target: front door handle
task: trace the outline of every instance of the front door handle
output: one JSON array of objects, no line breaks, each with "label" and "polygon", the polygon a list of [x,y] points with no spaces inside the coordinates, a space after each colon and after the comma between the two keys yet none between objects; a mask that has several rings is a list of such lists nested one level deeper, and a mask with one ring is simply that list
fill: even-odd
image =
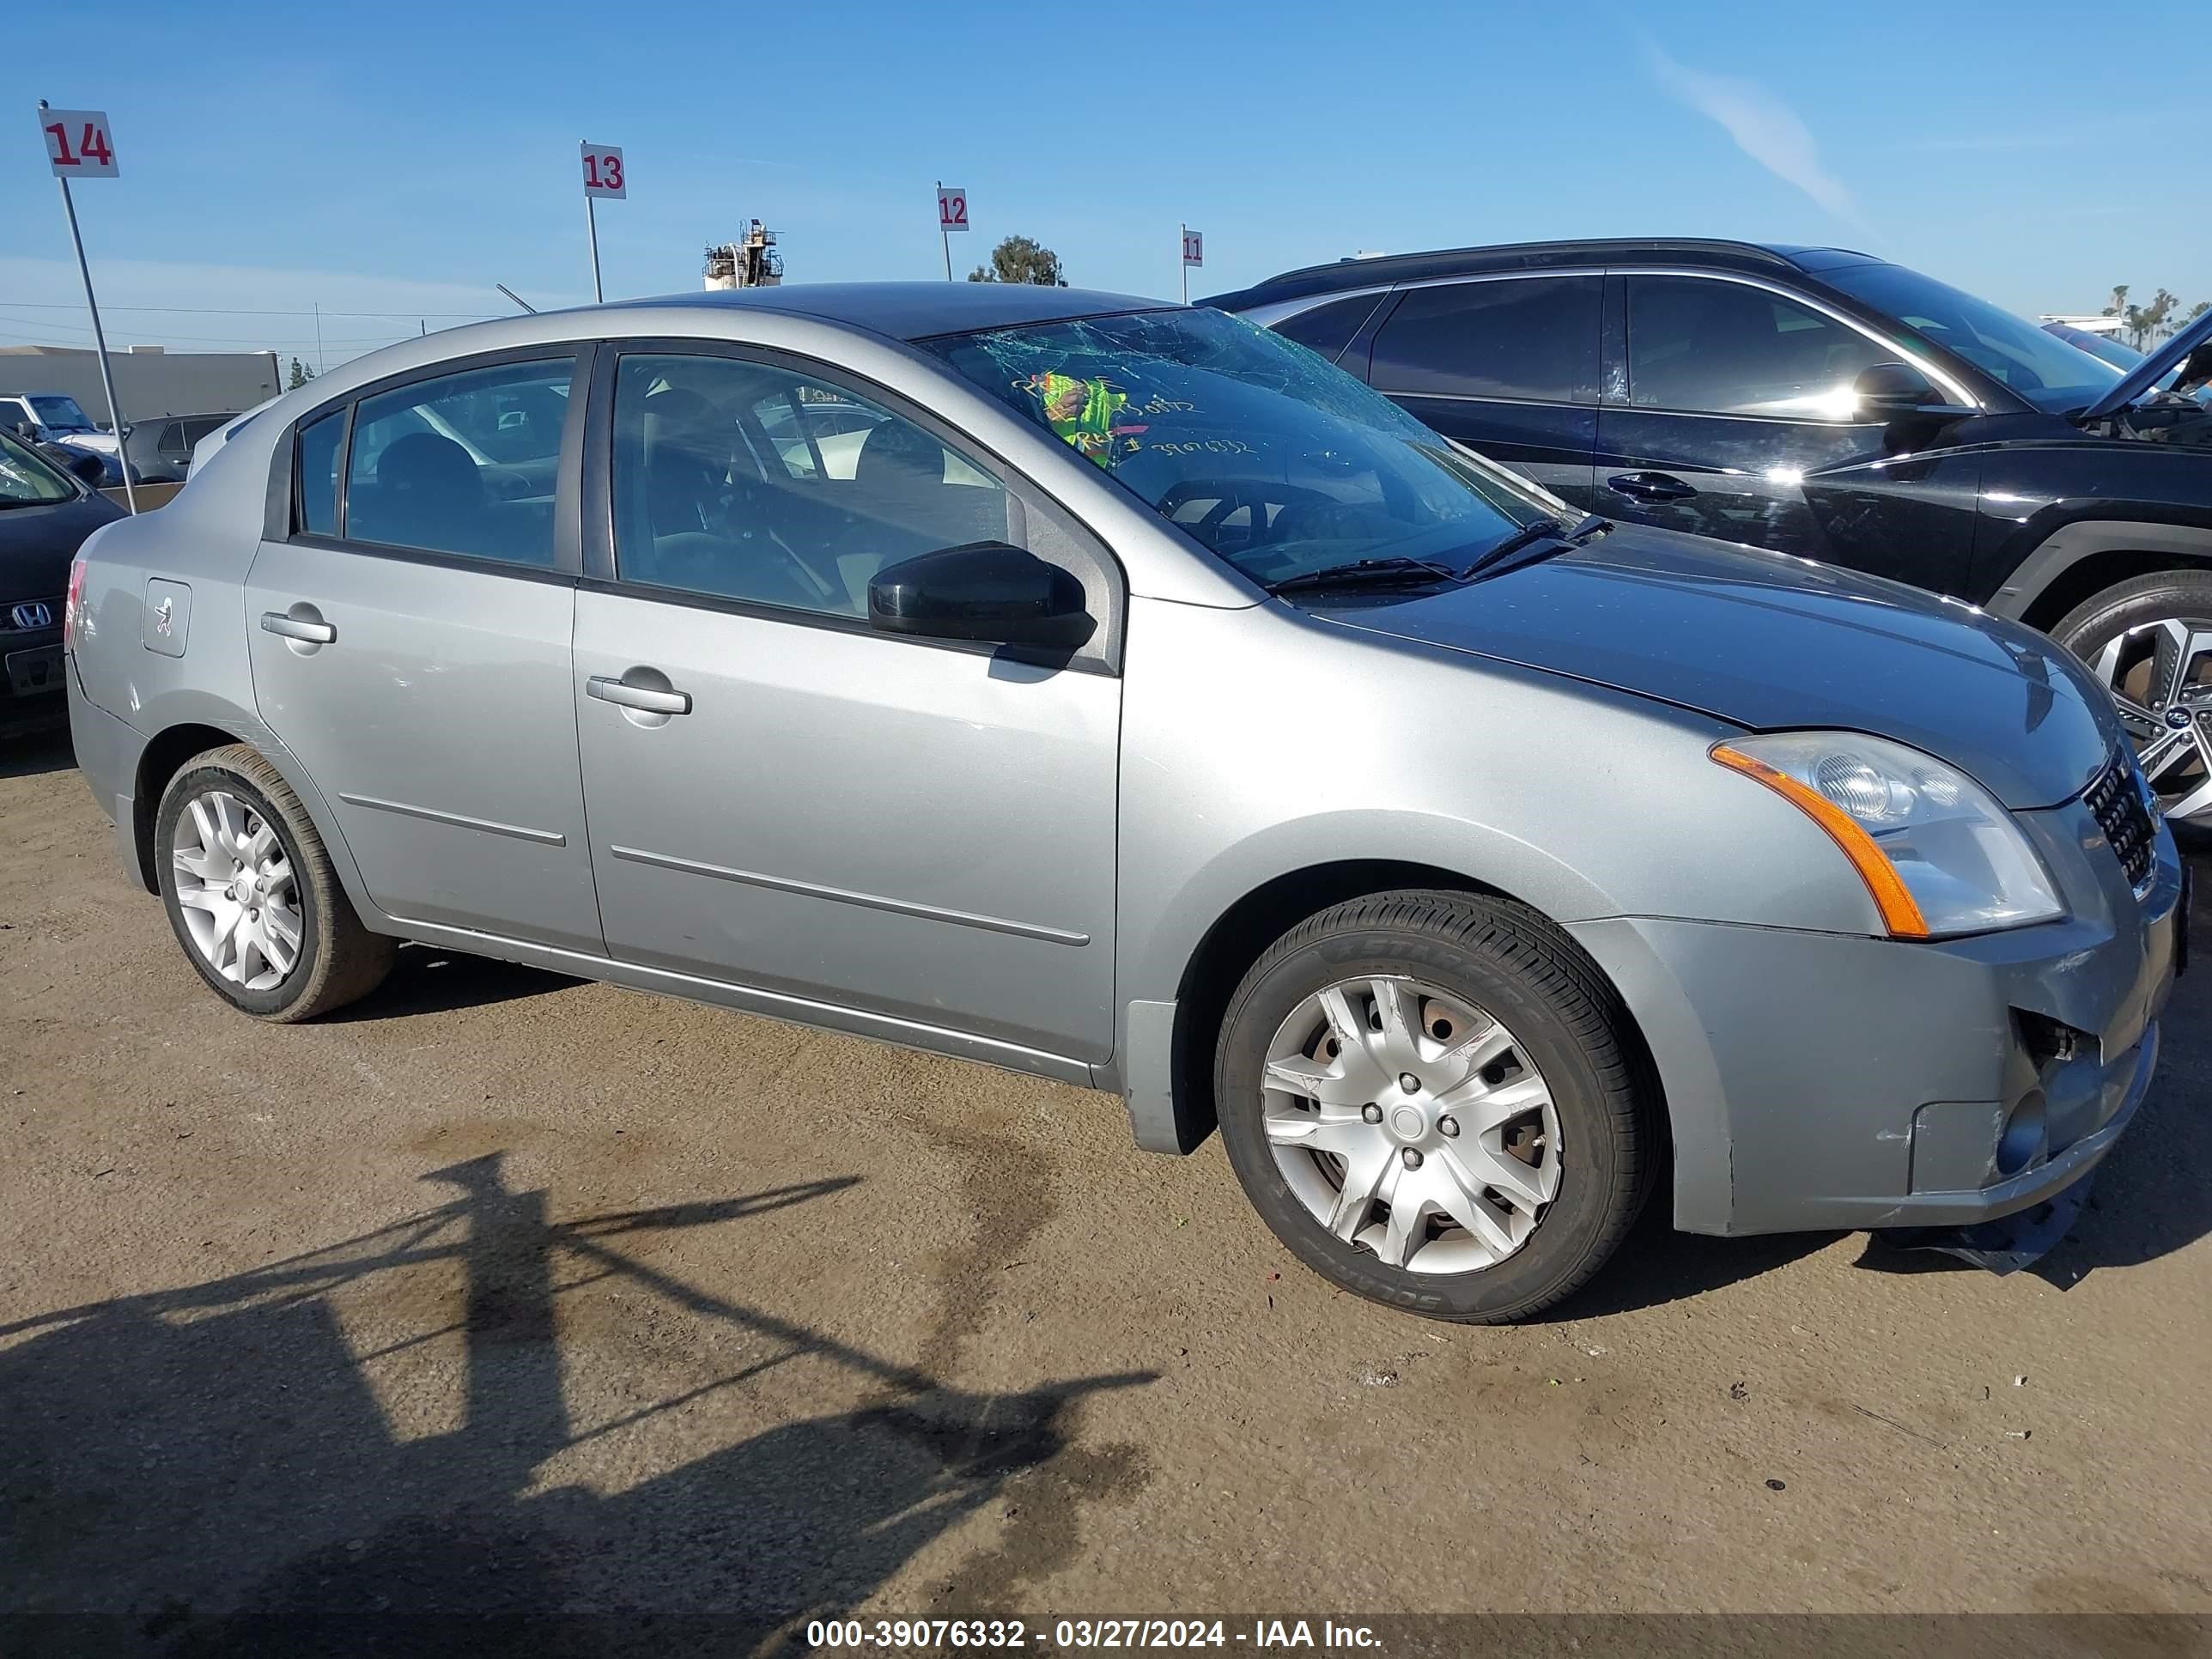
[{"label": "front door handle", "polygon": [[1693,496],[1698,493],[1693,487],[1672,475],[1656,471],[1640,471],[1613,476],[1607,480],[1608,486],[1616,492],[1634,500],[1650,502],[1678,501]]},{"label": "front door handle", "polygon": [[325,622],[305,620],[291,615],[272,611],[262,613],[259,622],[262,629],[290,640],[315,644],[328,644],[336,641],[337,631],[334,626]]},{"label": "front door handle", "polygon": [[692,701],[688,693],[632,685],[620,679],[603,675],[588,678],[586,689],[589,696],[617,705],[662,714],[685,714],[691,711]]}]

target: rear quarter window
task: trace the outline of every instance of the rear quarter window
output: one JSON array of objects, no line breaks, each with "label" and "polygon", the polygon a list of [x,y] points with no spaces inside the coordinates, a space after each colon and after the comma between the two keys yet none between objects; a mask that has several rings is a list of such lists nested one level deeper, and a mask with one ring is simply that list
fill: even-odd
[{"label": "rear quarter window", "polygon": [[345,410],[340,408],[300,429],[296,441],[297,447],[295,530],[315,535],[335,536],[337,532],[337,502],[340,440],[343,435]]}]

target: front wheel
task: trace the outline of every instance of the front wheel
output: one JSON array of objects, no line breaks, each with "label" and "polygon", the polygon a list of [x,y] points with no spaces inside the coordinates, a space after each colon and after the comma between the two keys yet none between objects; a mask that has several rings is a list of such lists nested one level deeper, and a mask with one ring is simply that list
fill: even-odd
[{"label": "front wheel", "polygon": [[1599,1271],[1637,1217],[1650,1184],[1652,1140],[1625,1008],[1582,953],[1545,918],[1512,902],[1453,892],[1401,891],[1352,901],[1302,922],[1261,956],[1231,1000],[1217,1052],[1216,1106],[1231,1166],[1263,1219],[1299,1258],[1334,1283],[1368,1298],[1443,1320],[1498,1323],[1530,1316],[1563,1298]]},{"label": "front wheel", "polygon": [[2053,635],[2087,663],[2113,694],[2142,768],[2169,818],[2212,825],[2212,571],[2174,570],[2154,573],[2116,585],[2095,595],[2063,617]]}]

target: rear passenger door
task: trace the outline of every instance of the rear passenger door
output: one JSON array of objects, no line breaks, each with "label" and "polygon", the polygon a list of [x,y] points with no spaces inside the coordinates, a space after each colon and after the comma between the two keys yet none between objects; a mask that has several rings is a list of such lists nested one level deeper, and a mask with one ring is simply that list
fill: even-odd
[{"label": "rear passenger door", "polygon": [[599,953],[602,945],[586,836],[569,669],[579,559],[575,474],[583,422],[577,351],[565,348],[501,356],[380,385],[303,421],[294,436],[290,514],[268,526],[248,575],[245,619],[258,710],[325,797],[375,904],[395,917]]},{"label": "rear passenger door", "polygon": [[[778,1007],[882,1035],[993,1057],[1008,1046],[1089,1061],[1111,1047],[1121,580],[1110,556],[1048,499],[888,394],[797,359],[680,343],[622,347],[605,415],[595,415],[592,483],[607,499],[587,512],[589,572],[577,605],[574,692],[597,880],[609,953],[616,958],[749,988]],[[1061,660],[876,632],[866,621],[867,582],[884,565],[944,547],[1007,541],[1076,574],[1099,628],[1085,649]]]},{"label": "rear passenger door", "polygon": [[1580,509],[1592,506],[1598,417],[1601,277],[1596,275],[1544,275],[1450,281],[1404,290],[1376,332],[1367,374],[1370,383],[1434,429],[1534,479]]}]

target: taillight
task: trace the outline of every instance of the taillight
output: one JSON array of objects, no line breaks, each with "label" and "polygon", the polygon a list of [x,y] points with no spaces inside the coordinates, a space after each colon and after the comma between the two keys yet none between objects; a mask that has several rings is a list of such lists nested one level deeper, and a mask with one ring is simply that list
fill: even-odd
[{"label": "taillight", "polygon": [[86,559],[80,556],[73,561],[70,569],[65,600],[62,641],[64,650],[73,649],[76,640],[81,605],[82,602],[88,569]]}]

